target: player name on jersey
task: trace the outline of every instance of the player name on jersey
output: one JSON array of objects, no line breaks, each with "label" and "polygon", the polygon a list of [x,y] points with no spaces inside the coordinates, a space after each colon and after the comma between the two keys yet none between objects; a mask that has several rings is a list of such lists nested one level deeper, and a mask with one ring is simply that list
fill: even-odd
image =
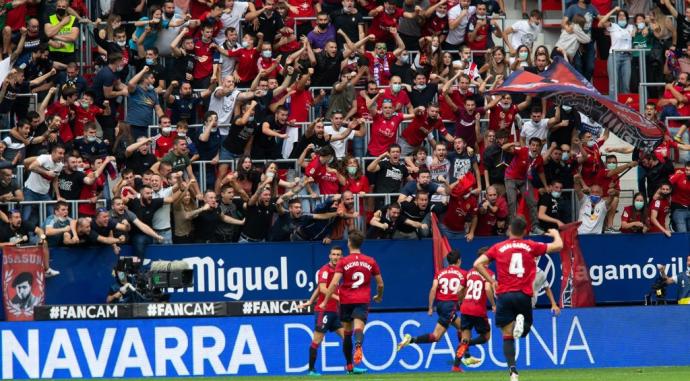
[{"label": "player name on jersey", "polygon": [[271,301],[205,302],[175,303],[152,303],[118,304],[68,305],[38,306],[34,307],[34,320],[38,321],[53,320],[95,320],[118,319],[160,318],[193,317],[214,317],[225,316],[229,317],[244,316],[279,315],[297,315],[313,313],[313,306],[300,308],[301,301],[291,300],[275,300]]},{"label": "player name on jersey", "polygon": [[373,269],[372,268],[372,265],[366,262],[362,261],[355,261],[348,263],[344,266],[344,270],[346,270],[346,271],[354,267],[363,267],[369,270]]}]

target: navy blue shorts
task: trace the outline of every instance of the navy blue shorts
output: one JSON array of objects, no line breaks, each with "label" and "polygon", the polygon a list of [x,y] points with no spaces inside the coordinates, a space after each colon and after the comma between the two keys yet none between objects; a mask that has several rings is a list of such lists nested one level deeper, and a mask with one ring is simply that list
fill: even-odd
[{"label": "navy blue shorts", "polygon": [[487,317],[481,317],[462,314],[461,319],[461,330],[470,330],[474,329],[478,334],[485,334],[490,332],[490,326]]},{"label": "navy blue shorts", "polygon": [[458,312],[458,306],[457,302],[451,301],[438,301],[436,304],[436,309],[438,317],[438,323],[445,328],[448,328],[450,324],[454,322],[457,318]]},{"label": "navy blue shorts", "polygon": [[333,332],[343,327],[339,316],[337,312],[319,311],[315,313],[315,331],[320,333]]},{"label": "navy blue shorts", "polygon": [[523,334],[523,338],[529,333],[533,320],[532,312],[531,297],[521,292],[511,292],[499,295],[498,295],[496,303],[496,325],[499,327],[505,327],[514,321],[518,314],[523,314],[525,321],[525,329]]},{"label": "navy blue shorts", "polygon": [[358,319],[366,323],[368,318],[369,304],[367,303],[362,303],[358,304],[340,304],[340,320],[347,323],[351,322],[355,319]]}]

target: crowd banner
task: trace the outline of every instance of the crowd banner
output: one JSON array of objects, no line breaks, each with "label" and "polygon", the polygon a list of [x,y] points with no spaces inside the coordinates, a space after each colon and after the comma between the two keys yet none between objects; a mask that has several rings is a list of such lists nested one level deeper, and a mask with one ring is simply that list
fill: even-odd
[{"label": "crowd banner", "polygon": [[38,246],[22,247],[6,246],[2,251],[2,282],[4,309],[7,321],[33,321],[34,307],[44,304],[46,283],[44,269],[43,248]]},{"label": "crowd banner", "polygon": [[511,93],[526,94],[541,94],[552,98],[557,105],[566,104],[607,128],[618,137],[632,145],[646,151],[650,151],[663,141],[664,134],[661,128],[655,123],[647,119],[631,108],[599,93],[592,84],[588,81],[561,57],[556,57],[547,70],[539,75],[525,71],[515,71],[504,81],[503,85],[490,91],[493,94]]},{"label": "crowd banner", "polygon": [[[306,375],[308,360],[308,350],[313,334],[314,318],[308,314],[264,317],[151,319],[133,320],[100,320],[0,323],[0,348],[3,379],[17,379],[181,377]],[[516,342],[517,366],[526,376],[533,369],[596,368],[630,366],[684,366],[690,363],[690,350],[653,351],[641,343],[652,343],[662,337],[667,348],[686,348],[690,330],[690,309],[685,306],[656,306],[565,309],[557,318],[547,310],[535,311],[533,328],[528,336]],[[398,353],[395,348],[405,334],[418,335],[433,329],[437,318],[422,312],[371,313],[365,331],[363,365],[372,373],[405,372],[444,372],[450,370],[457,343],[457,335],[447,333],[436,343],[429,345],[411,345]],[[469,349],[481,361],[465,372],[505,369],[501,335],[493,334],[489,342]],[[344,361],[339,336],[327,334],[319,350],[316,368],[326,374],[344,374]],[[494,330],[494,314],[489,312],[490,324]]]},{"label": "crowd banner", "polygon": [[[147,250],[147,260],[185,260],[195,272],[194,287],[171,291],[171,302],[219,302],[278,300],[307,300],[316,286],[315,275],[317,270],[328,261],[329,246],[318,243],[264,243],[256,244],[152,245]],[[677,233],[670,238],[656,234],[582,235],[578,237],[583,258],[587,266],[597,304],[634,303],[642,304],[653,283],[660,276],[656,265],[666,265],[668,275],[685,271],[689,235]],[[426,308],[429,287],[434,273],[432,240],[366,240],[362,251],[374,257],[380,265],[386,286],[386,294],[382,304],[371,305],[376,309],[381,310]],[[117,260],[110,247],[99,249],[51,249],[51,267],[61,271],[59,276],[47,279],[46,305],[103,304],[114,280],[111,272]],[[497,243],[503,237],[475,237],[470,243],[465,240],[450,240],[450,247],[461,251],[462,267],[466,269],[472,265],[479,248]],[[560,254],[542,256],[538,265],[545,271],[553,293],[560,296],[562,274]],[[678,288],[674,284],[668,288],[668,296],[674,299]],[[541,296],[537,305],[548,305],[547,297]],[[126,245],[120,255],[129,255],[130,249]],[[549,237],[530,237],[537,240],[550,241]],[[344,241],[332,243],[345,248]]]}]

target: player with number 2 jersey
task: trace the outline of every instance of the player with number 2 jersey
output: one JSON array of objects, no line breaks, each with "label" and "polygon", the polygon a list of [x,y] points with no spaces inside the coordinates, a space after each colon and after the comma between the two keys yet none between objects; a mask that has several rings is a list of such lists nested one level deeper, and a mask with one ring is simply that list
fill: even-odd
[{"label": "player with number 2 jersey", "polygon": [[[438,316],[438,320],[433,332],[416,337],[406,334],[397,347],[398,351],[412,343],[421,344],[433,343],[438,341],[444,335],[451,324],[456,328],[458,335],[458,339],[460,339],[461,326],[458,311],[458,303],[464,291],[466,283],[466,271],[460,268],[460,255],[457,250],[453,250],[445,257],[449,265],[436,274],[431,287],[429,295],[429,306],[428,313],[430,317],[433,313],[434,299]],[[460,361],[456,360],[457,364],[453,366],[452,371],[462,372],[458,365]]]},{"label": "player with number 2 jersey", "polygon": [[[344,329],[343,351],[346,359],[346,368],[349,373],[359,373],[361,369],[354,368],[352,363],[359,364],[362,360],[363,331],[368,317],[368,312],[371,295],[371,279],[374,278],[377,284],[377,294],[372,298],[375,302],[380,303],[383,295],[383,281],[378,264],[374,259],[360,252],[360,248],[364,241],[364,234],[357,230],[348,233],[348,248],[350,254],[338,262],[333,278],[321,304],[321,308],[325,308],[338,285],[342,281],[339,289],[340,307],[340,316]],[[355,337],[354,356],[352,352],[352,340],[353,332]]]},{"label": "player with number 2 jersey", "polygon": [[[496,311],[496,325],[501,328],[503,335],[503,350],[509,367],[510,381],[518,381],[515,357],[515,339],[526,336],[530,330],[532,322],[532,311],[531,298],[533,291],[532,287],[536,273],[536,267],[535,258],[548,253],[560,251],[564,245],[557,229],[549,229],[546,235],[551,236],[554,241],[548,244],[524,239],[527,232],[527,221],[521,216],[512,218],[509,231],[509,239],[496,244],[474,262],[474,269],[482,275],[486,281],[490,282],[496,291],[497,296]],[[498,277],[497,281],[493,279],[486,266],[492,261],[496,261],[496,266]]]}]

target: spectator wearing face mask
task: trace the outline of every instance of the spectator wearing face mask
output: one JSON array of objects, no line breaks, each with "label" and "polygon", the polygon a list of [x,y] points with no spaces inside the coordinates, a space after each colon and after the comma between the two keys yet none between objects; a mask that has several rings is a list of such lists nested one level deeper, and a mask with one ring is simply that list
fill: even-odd
[{"label": "spectator wearing face mask", "polygon": [[671,196],[672,192],[670,183],[662,183],[654,195],[650,203],[649,214],[650,224],[649,233],[659,232],[670,238],[672,234],[666,222],[666,217],[670,214]]},{"label": "spectator wearing face mask", "polygon": [[[591,0],[580,0],[576,3],[571,5],[565,10],[562,22],[562,28],[567,32],[574,32],[573,24],[575,15],[579,15],[583,17],[585,21],[584,26],[582,29],[584,33],[592,37],[592,29],[595,25],[594,22],[599,16],[598,10],[591,5]],[[581,73],[586,79],[591,81],[594,69],[595,53],[595,42],[591,41],[588,43],[582,43],[573,58],[573,65],[577,71]]]},{"label": "spectator wearing face mask", "polygon": [[510,54],[515,58],[518,54],[518,48],[522,45],[526,46],[531,51],[538,36],[542,31],[541,25],[542,19],[542,13],[538,10],[532,10],[527,20],[521,20],[506,28],[503,32],[503,38],[505,45],[509,50]]},{"label": "spectator wearing face mask", "polygon": [[633,198],[633,204],[624,208],[621,216],[620,233],[646,233],[649,229],[649,215],[645,201],[644,195],[638,191]]},{"label": "spectator wearing face mask", "polygon": [[66,64],[75,60],[74,56],[76,43],[79,37],[79,28],[76,17],[66,13],[69,6],[68,0],[57,0],[55,14],[48,16],[48,22],[44,24],[44,33],[49,40],[48,42],[51,59]]}]

